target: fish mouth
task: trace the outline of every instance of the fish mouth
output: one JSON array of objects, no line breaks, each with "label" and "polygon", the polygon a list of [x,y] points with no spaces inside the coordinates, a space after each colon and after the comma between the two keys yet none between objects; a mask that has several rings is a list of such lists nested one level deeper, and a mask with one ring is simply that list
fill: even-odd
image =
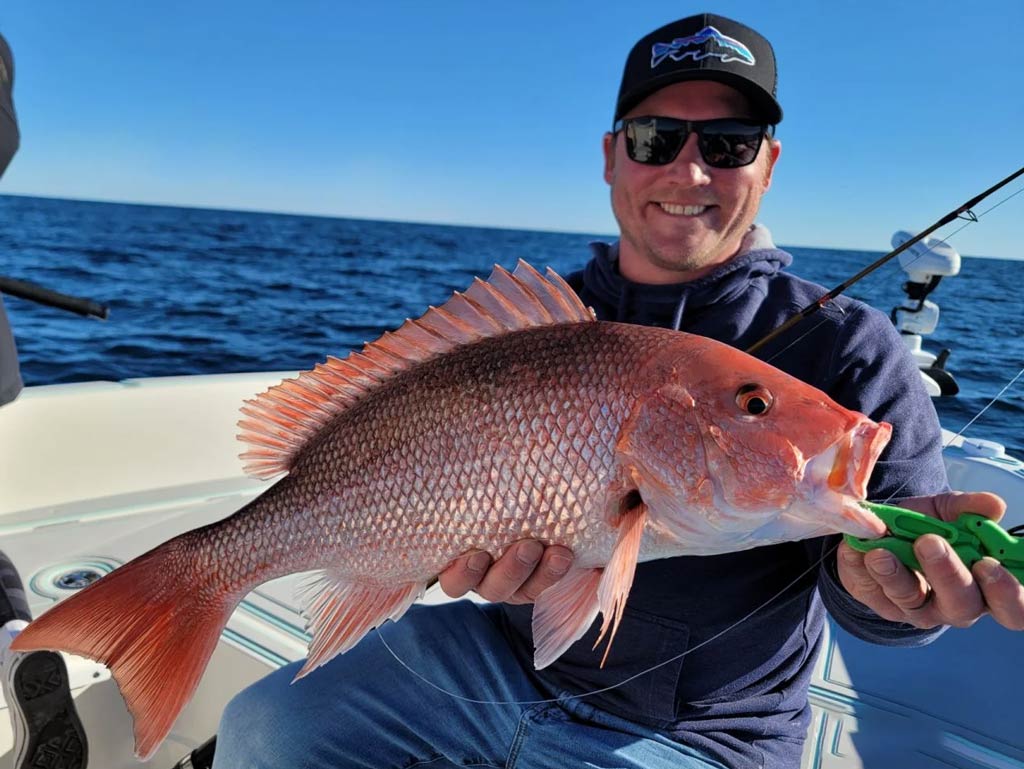
[{"label": "fish mouth", "polygon": [[886,529],[885,524],[875,515],[858,503],[867,497],[867,484],[877,459],[889,441],[892,431],[891,425],[884,422],[878,423],[865,419],[858,423],[825,451],[809,460],[805,468],[805,477],[810,479],[819,492],[816,496],[823,496],[839,503],[843,533],[868,538],[880,536]]}]

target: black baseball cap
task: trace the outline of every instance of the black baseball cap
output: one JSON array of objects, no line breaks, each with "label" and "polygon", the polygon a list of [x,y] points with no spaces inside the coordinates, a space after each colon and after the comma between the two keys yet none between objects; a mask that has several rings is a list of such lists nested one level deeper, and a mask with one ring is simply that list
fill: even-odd
[{"label": "black baseball cap", "polygon": [[771,124],[778,124],[782,118],[782,110],[776,99],[777,75],[774,51],[766,38],[743,24],[716,14],[702,13],[672,22],[647,35],[634,45],[627,58],[615,111],[615,121],[653,92],[673,83],[690,80],[714,80],[733,87],[742,92],[749,98],[759,118]]}]

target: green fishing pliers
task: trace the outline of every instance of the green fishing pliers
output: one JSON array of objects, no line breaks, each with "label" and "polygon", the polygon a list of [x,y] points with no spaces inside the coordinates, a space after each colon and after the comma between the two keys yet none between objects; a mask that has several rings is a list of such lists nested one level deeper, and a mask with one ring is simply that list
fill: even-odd
[{"label": "green fishing pliers", "polygon": [[880,538],[868,539],[845,535],[844,539],[849,546],[864,553],[877,548],[889,549],[904,565],[919,571],[923,571],[913,551],[913,544],[918,536],[931,533],[943,537],[968,568],[986,556],[994,559],[1024,584],[1024,539],[1014,535],[1024,527],[1013,527],[1009,532],[990,519],[971,513],[963,513],[954,522],[945,522],[924,514],[890,505],[862,502],[861,504],[885,522],[889,532]]}]

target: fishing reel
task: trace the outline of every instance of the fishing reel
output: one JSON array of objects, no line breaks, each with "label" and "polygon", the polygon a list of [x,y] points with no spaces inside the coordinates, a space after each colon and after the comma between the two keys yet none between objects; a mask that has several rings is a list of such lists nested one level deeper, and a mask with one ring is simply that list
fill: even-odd
[{"label": "fishing reel", "polygon": [[[939,306],[926,298],[935,290],[943,277],[958,275],[961,257],[948,243],[937,238],[927,237],[914,244],[899,255],[900,265],[911,279],[903,284],[903,290],[914,304],[910,306],[899,306],[892,309],[891,316],[892,321],[901,334],[921,372],[926,388],[931,396],[953,396],[959,392],[959,386],[945,367],[951,350],[945,348],[937,355],[922,349],[922,336],[933,333],[939,321]],[[892,248],[897,248],[914,237],[914,233],[899,230],[892,237]]]}]

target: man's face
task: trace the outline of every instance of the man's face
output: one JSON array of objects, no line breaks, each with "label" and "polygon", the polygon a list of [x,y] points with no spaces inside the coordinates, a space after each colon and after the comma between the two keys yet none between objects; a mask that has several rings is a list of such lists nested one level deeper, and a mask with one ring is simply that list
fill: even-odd
[{"label": "man's face", "polygon": [[[604,135],[605,179],[611,187],[612,208],[621,229],[620,270],[625,277],[636,282],[659,284],[681,282],[699,277],[736,254],[758,211],[761,198],[770,185],[772,171],[782,148],[778,141],[765,139],[754,163],[733,170],[708,167],[699,153],[696,135],[690,134],[675,160],[664,166],[649,166],[631,160],[627,155],[623,136]],[[646,98],[623,116],[659,116],[690,120],[754,117],[746,97],[734,88],[712,81],[691,81],[669,85]]]}]

